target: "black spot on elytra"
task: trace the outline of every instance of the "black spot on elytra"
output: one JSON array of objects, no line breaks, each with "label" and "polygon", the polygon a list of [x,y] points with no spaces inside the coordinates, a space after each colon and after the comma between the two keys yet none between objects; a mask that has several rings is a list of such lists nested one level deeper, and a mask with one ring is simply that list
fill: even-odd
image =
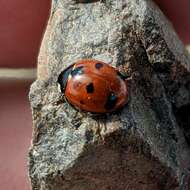
[{"label": "black spot on elytra", "polygon": [[85,104],[83,100],[82,101],[81,99],[80,104]]},{"label": "black spot on elytra", "polygon": [[123,75],[123,74],[118,71],[117,70],[117,75],[123,80],[127,79],[128,77]]},{"label": "black spot on elytra", "polygon": [[73,77],[77,75],[82,75],[84,73],[83,68],[83,66],[78,67],[74,68],[71,72],[71,76]]},{"label": "black spot on elytra", "polygon": [[108,97],[107,100],[107,101],[104,107],[105,107],[106,110],[112,110],[115,106],[117,102],[117,98],[118,99],[116,95],[112,92],[111,92]]},{"label": "black spot on elytra", "polygon": [[102,63],[96,63],[95,66],[95,68],[99,70],[100,69],[104,66],[103,65]]},{"label": "black spot on elytra", "polygon": [[57,81],[60,85],[61,87],[61,91],[64,92],[65,91],[68,79],[68,77],[70,74],[73,68],[73,65],[70,66],[62,72],[61,73],[58,78],[58,81]]},{"label": "black spot on elytra", "polygon": [[93,93],[94,91],[94,87],[93,83],[91,83],[86,86],[87,93]]}]

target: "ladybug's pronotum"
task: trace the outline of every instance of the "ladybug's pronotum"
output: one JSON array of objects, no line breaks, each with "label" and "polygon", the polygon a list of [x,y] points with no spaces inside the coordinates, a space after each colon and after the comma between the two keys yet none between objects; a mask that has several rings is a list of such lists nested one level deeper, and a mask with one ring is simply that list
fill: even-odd
[{"label": "ladybug's pronotum", "polygon": [[59,76],[58,81],[67,101],[76,108],[88,112],[101,114],[100,113],[112,112],[125,105],[128,99],[128,87],[126,79],[121,73],[114,68],[107,64],[103,62],[95,60],[81,60],[66,68]]}]

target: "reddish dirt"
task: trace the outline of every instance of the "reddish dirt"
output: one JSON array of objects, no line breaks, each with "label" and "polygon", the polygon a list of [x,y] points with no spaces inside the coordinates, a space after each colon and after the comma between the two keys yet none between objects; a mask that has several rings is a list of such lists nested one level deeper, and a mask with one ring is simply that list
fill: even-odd
[{"label": "reddish dirt", "polygon": [[7,0],[1,0],[0,3],[0,53],[1,51],[0,58],[0,67],[32,67],[36,66],[36,60],[40,45],[41,40],[46,24],[49,13],[50,4],[50,0]]},{"label": "reddish dirt", "polygon": [[5,82],[1,80],[0,83],[0,103],[1,107],[0,112],[0,190],[29,190],[29,181],[27,175],[27,157],[28,149],[30,144],[32,129],[32,122],[31,113],[27,96],[30,82],[25,82],[25,83],[9,81],[11,82]]},{"label": "reddish dirt", "polygon": [[189,21],[190,15],[190,1],[188,0],[180,0],[182,1],[176,0],[169,1],[165,0],[155,0],[155,1],[160,7],[165,14],[172,22],[176,30],[180,37],[186,44],[190,44],[190,19]]}]

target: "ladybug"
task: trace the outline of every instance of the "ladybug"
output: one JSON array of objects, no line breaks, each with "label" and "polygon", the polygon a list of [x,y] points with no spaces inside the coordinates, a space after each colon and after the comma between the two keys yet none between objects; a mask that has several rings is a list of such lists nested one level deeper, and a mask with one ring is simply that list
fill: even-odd
[{"label": "ladybug", "polygon": [[76,108],[84,111],[99,114],[110,112],[112,112],[123,106],[127,103],[128,99],[128,85],[125,77],[117,70],[111,66],[103,62],[95,60],[81,60],[66,68],[58,77],[58,83],[60,84],[61,90],[64,94],[67,101]]}]

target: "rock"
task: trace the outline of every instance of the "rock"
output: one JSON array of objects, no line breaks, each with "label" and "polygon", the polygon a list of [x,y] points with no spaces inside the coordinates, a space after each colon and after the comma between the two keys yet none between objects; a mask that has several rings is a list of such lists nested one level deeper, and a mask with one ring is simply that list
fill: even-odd
[{"label": "rock", "polygon": [[[127,189],[142,190],[160,190],[187,190],[188,168],[190,164],[190,149],[187,143],[189,136],[183,134],[189,134],[190,120],[184,115],[190,107],[190,58],[183,45],[178,38],[171,25],[155,4],[149,0],[111,0],[93,1],[53,0],[51,13],[39,56],[38,67],[38,78],[31,87],[30,96],[33,118],[33,137],[29,155],[29,174],[33,190],[105,190],[112,189],[123,190]],[[115,113],[100,117],[88,115],[77,111],[65,101],[57,83],[58,76],[67,66],[81,58],[91,58],[100,60],[110,64],[131,77],[130,84],[130,100],[124,108]]]}]

